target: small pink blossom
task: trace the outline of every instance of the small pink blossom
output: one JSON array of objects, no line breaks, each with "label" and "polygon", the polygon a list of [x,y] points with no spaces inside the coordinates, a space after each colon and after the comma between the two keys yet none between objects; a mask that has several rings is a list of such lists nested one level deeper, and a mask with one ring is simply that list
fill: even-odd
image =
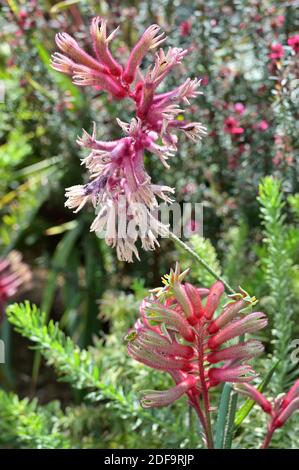
[{"label": "small pink blossom", "polygon": [[299,52],[299,34],[292,36],[288,39],[288,45],[292,47],[292,48],[295,52],[297,55]]},{"label": "small pink blossom", "polygon": [[274,30],[275,29],[282,27],[285,21],[285,16],[283,15],[279,15],[271,21],[271,26]]},{"label": "small pink blossom", "polygon": [[266,131],[269,127],[269,125],[267,121],[266,120],[262,120],[260,121],[253,126],[254,128],[255,129],[262,132]]},{"label": "small pink blossom", "polygon": [[184,37],[189,35],[191,33],[192,27],[192,22],[190,20],[186,20],[186,21],[181,22],[179,26],[180,35]]},{"label": "small pink blossom", "polygon": [[234,104],[234,109],[237,114],[242,115],[246,110],[246,108],[244,104],[239,102]]},{"label": "small pink blossom", "polygon": [[281,59],[284,55],[284,49],[282,45],[283,44],[277,43],[276,44],[272,44],[270,49],[269,58],[273,60],[277,60]]},{"label": "small pink blossom", "polygon": [[225,118],[224,127],[224,132],[225,132],[232,135],[239,135],[243,133],[244,132],[244,128],[239,126],[241,125],[239,123],[233,116],[231,116],[226,119]]}]

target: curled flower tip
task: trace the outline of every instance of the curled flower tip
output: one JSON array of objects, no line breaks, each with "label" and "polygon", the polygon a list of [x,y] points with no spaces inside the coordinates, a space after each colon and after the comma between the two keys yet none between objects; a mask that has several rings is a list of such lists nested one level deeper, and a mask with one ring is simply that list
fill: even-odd
[{"label": "curled flower tip", "polygon": [[290,403],[287,407],[283,409],[283,410],[274,420],[273,425],[274,429],[282,427],[291,416],[292,414],[298,410],[299,410],[299,397],[290,402]]},{"label": "curled flower tip", "polygon": [[204,308],[201,301],[201,297],[199,291],[195,287],[188,283],[186,283],[184,287],[187,295],[191,303],[193,309],[193,313],[197,318],[201,318],[204,314]]},{"label": "curled flower tip", "polygon": [[207,358],[208,362],[213,363],[217,363],[222,361],[226,361],[230,360],[235,361],[248,360],[258,356],[264,352],[264,347],[260,341],[254,340],[249,340],[249,341],[242,343],[237,344],[217,351],[213,351],[212,353],[208,354]]},{"label": "curled flower tip", "polygon": [[168,372],[174,370],[179,370],[187,372],[193,369],[193,367],[187,359],[163,354],[164,355],[160,354],[155,351],[146,349],[139,341],[138,336],[128,343],[127,349],[130,356],[136,360],[152,368]]},{"label": "curled flower tip", "polygon": [[250,314],[239,320],[234,321],[229,324],[222,330],[221,330],[210,338],[208,342],[208,347],[212,349],[216,349],[223,343],[229,340],[247,333],[252,333],[257,331],[265,327],[268,323],[267,318],[265,314],[261,312],[255,312]]},{"label": "curled flower tip", "polygon": [[58,33],[55,38],[58,48],[73,60],[77,65],[80,64],[91,68],[99,71],[103,70],[102,64],[100,64],[91,56],[82,49],[78,44],[76,40],[66,33]]},{"label": "curled flower tip", "polygon": [[152,49],[158,47],[166,38],[165,33],[158,34],[161,28],[157,25],[152,25],[145,31],[137,43],[134,47],[129,57],[125,71],[123,75],[123,79],[128,85],[134,81],[138,68],[147,52]]},{"label": "curled flower tip", "polygon": [[75,185],[65,189],[65,198],[66,196],[67,200],[65,203],[65,207],[67,207],[70,209],[77,209],[73,212],[75,213],[79,212],[84,206],[90,198],[90,192],[89,194],[86,188],[86,185]]},{"label": "curled flower tip", "polygon": [[152,301],[146,308],[144,313],[146,320],[154,322],[158,324],[165,324],[168,329],[178,332],[186,341],[193,341],[195,336],[194,332],[192,328],[188,322],[181,314],[174,310],[165,306],[161,303]]},{"label": "curled flower tip", "polygon": [[201,80],[199,79],[194,79],[188,78],[181,86],[177,88],[176,93],[172,94],[174,95],[169,98],[172,99],[180,100],[182,99],[186,104],[190,105],[189,98],[194,98],[203,93],[199,91],[196,89],[200,86]]},{"label": "curled flower tip", "polygon": [[93,42],[94,51],[99,61],[105,64],[108,68],[111,74],[118,77],[122,74],[122,68],[120,64],[116,61],[110,52],[108,46],[113,39],[116,35],[119,28],[120,27],[116,28],[107,38],[107,20],[103,19],[99,17],[95,17],[92,21],[90,30]]},{"label": "curled flower tip", "polygon": [[299,380],[297,380],[293,385],[288,392],[284,397],[281,404],[282,408],[283,408],[287,407],[290,403],[292,401],[296,398],[299,398]]},{"label": "curled flower tip", "polygon": [[179,399],[182,395],[192,388],[196,386],[197,381],[193,376],[189,376],[188,378],[169,390],[163,391],[157,391],[151,390],[143,391],[143,396],[140,401],[143,408],[163,407],[168,405]]},{"label": "curled flower tip", "polygon": [[260,405],[263,410],[264,411],[268,414],[272,414],[272,406],[270,402],[266,399],[262,393],[250,384],[246,383],[244,383],[240,384],[234,385],[234,390],[242,395],[250,398]]},{"label": "curled flower tip", "polygon": [[205,309],[205,317],[210,320],[213,316],[217,308],[221,297],[224,292],[224,286],[222,282],[218,281],[217,282],[213,284],[208,295],[206,304]]},{"label": "curled flower tip", "polygon": [[94,145],[96,140],[96,124],[97,123],[93,122],[93,131],[91,135],[87,133],[88,132],[83,129],[82,130],[83,132],[82,137],[78,137],[76,141],[78,145],[88,148],[93,148]]},{"label": "curled flower tip", "polygon": [[232,367],[214,368],[210,368],[208,372],[208,376],[210,381],[210,386],[214,386],[222,382],[243,383],[249,382],[258,376],[253,369],[248,365],[238,365],[240,366]]},{"label": "curled flower tip", "polygon": [[93,86],[106,91],[111,94],[116,98],[122,98],[126,96],[126,90],[122,87],[120,83],[118,82],[112,77],[106,74],[90,68],[82,66],[74,66],[73,84],[80,86]]},{"label": "curled flower tip", "polygon": [[192,304],[183,286],[180,282],[174,282],[173,285],[173,293],[180,306],[181,306],[185,315],[188,320],[193,317],[194,317]]},{"label": "curled flower tip", "polygon": [[189,138],[195,142],[202,139],[203,136],[207,134],[207,128],[205,127],[200,123],[194,122],[192,122],[187,124],[181,125],[179,125],[179,129],[183,131],[186,135]]},{"label": "curled flower tip", "polygon": [[232,302],[227,305],[224,309],[223,311],[216,320],[212,321],[208,329],[209,333],[211,334],[215,333],[220,330],[219,329],[224,327],[226,325],[238,315],[239,315],[240,311],[247,305],[245,301],[243,300],[237,300],[239,301]]},{"label": "curled flower tip", "polygon": [[74,68],[76,64],[70,59],[64,55],[56,52],[51,56],[51,60],[52,59],[50,64],[53,69],[60,72],[64,73],[68,75],[73,75]]},{"label": "curled flower tip", "polygon": [[167,337],[163,336],[160,334],[146,328],[142,327],[135,338],[136,341],[138,341],[139,345],[143,347],[149,351],[154,351],[160,354],[166,355],[168,354],[173,356],[185,358],[189,358],[193,356],[193,351],[192,347],[180,344],[176,340],[172,340],[167,331],[166,330]]}]

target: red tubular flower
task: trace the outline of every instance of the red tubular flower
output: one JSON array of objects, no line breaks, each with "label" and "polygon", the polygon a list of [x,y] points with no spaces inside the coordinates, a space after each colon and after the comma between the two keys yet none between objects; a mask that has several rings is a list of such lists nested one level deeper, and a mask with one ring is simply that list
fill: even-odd
[{"label": "red tubular flower", "polygon": [[147,28],[133,49],[128,60],[126,68],[123,77],[124,81],[129,84],[133,82],[135,78],[138,67],[149,50],[158,47],[166,38],[164,33],[158,34],[160,30],[159,26],[154,24]]},{"label": "red tubular flower", "polygon": [[265,412],[271,416],[268,425],[268,430],[262,448],[268,447],[272,438],[273,434],[277,429],[282,427],[287,421],[299,408],[299,380],[297,380],[282,399],[280,396],[273,400],[273,407],[270,401],[266,399],[262,393],[249,384],[243,384],[235,386],[235,390],[241,394],[251,398],[257,403],[258,403]]},{"label": "red tubular flower", "polygon": [[222,382],[230,382],[234,383],[237,382],[239,383],[248,382],[254,379],[256,375],[253,369],[248,365],[239,365],[241,366],[231,367],[209,368],[208,375],[210,382],[209,386],[215,386]]},{"label": "red tubular flower", "polygon": [[205,317],[209,320],[211,319],[215,312],[218,306],[219,300],[220,298],[224,292],[224,288],[223,284],[219,281],[217,281],[211,288],[208,296],[205,308]]},{"label": "red tubular flower", "polygon": [[272,406],[270,402],[265,398],[263,394],[250,384],[246,383],[247,384],[241,384],[234,387],[235,390],[241,394],[252,399],[258,404],[261,406],[261,407],[266,413],[271,415],[272,411]]},{"label": "red tubular flower", "polygon": [[288,392],[284,397],[281,403],[282,408],[286,408],[295,398],[299,397],[299,378],[293,385]]},{"label": "red tubular flower", "polygon": [[143,395],[140,401],[143,408],[162,407],[166,406],[172,403],[178,399],[184,394],[196,386],[197,381],[193,376],[188,376],[187,378],[174,387],[166,391],[143,391]]},{"label": "red tubular flower", "polygon": [[[208,292],[183,281],[188,271],[181,273],[177,264],[175,271],[171,271],[164,279],[164,287],[152,290],[152,295],[143,301],[140,308],[140,317],[132,331],[127,336],[129,354],[137,361],[156,369],[168,372],[175,381],[176,386],[168,391],[160,392],[147,392],[141,401],[143,406],[151,407],[168,405],[186,393],[192,406],[200,413],[198,406],[201,400],[206,400],[208,390],[222,382],[247,383],[256,377],[254,370],[243,361],[249,360],[263,352],[263,345],[258,340],[250,340],[219,349],[223,342],[228,340],[264,327],[266,323],[265,315],[259,312],[248,314],[240,311],[246,306],[250,305],[252,301],[248,296],[240,294],[237,300],[225,307],[223,312],[217,317],[223,321],[217,324],[217,333],[209,332],[211,325],[215,325],[217,321],[213,319],[224,291],[224,285],[219,281],[212,285]],[[240,319],[232,321],[237,314],[244,317]],[[221,367],[213,366],[221,362]],[[206,302],[203,296],[207,296]]]},{"label": "red tubular flower", "polygon": [[255,312],[245,316],[245,317],[239,320],[234,321],[229,324],[222,330],[221,330],[209,339],[208,344],[209,348],[213,349],[217,348],[223,344],[223,343],[236,337],[241,336],[247,333],[252,333],[257,331],[267,326],[267,319],[265,314],[261,312]]},{"label": "red tubular flower", "polygon": [[262,344],[258,341],[254,340],[249,340],[249,341],[242,343],[237,344],[220,350],[211,352],[207,357],[207,359],[211,364],[229,360],[247,360],[254,357],[258,356],[264,352],[264,348]]},{"label": "red tubular flower", "polygon": [[246,302],[243,300],[238,300],[240,301],[235,301],[228,304],[224,309],[222,313],[218,316],[216,320],[212,321],[208,329],[209,333],[216,333],[221,328],[222,328],[239,314],[241,310],[247,306]]},{"label": "red tubular flower", "polygon": [[273,425],[274,429],[276,429],[282,427],[295,411],[299,410],[299,397],[291,401],[289,405],[282,409],[281,413],[273,420]]}]

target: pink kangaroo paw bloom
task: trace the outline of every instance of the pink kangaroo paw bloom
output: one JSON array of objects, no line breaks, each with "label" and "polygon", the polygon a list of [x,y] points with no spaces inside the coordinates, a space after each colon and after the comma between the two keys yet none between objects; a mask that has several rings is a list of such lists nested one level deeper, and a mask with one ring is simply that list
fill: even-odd
[{"label": "pink kangaroo paw bloom", "polygon": [[210,338],[208,342],[208,347],[212,349],[216,349],[223,343],[229,340],[242,335],[246,333],[252,333],[257,331],[263,328],[267,325],[267,319],[265,314],[261,312],[254,312],[237,321],[234,321],[229,324],[222,330],[221,330]]},{"label": "pink kangaroo paw bloom", "polygon": [[72,59],[75,63],[84,65],[87,67],[97,70],[102,73],[103,69],[103,66],[91,56],[82,49],[78,44],[76,40],[66,33],[58,33],[56,36],[56,43],[60,50]]},{"label": "pink kangaroo paw bloom", "polygon": [[273,422],[273,426],[275,429],[278,428],[282,427],[286,422],[292,415],[294,413],[298,410],[299,410],[299,397],[297,398],[296,398],[288,404],[274,420]]},{"label": "pink kangaroo paw bloom", "polygon": [[208,375],[210,382],[210,386],[214,386],[222,382],[242,383],[245,382],[245,383],[250,381],[257,377],[257,376],[253,369],[248,365],[239,365],[241,366],[222,368],[212,368],[208,370]]},{"label": "pink kangaroo paw bloom", "polygon": [[248,360],[258,356],[264,352],[264,347],[260,341],[254,340],[249,340],[249,341],[242,343],[237,344],[217,351],[213,351],[212,353],[208,354],[207,358],[208,362],[213,363],[218,363],[218,362],[231,360],[234,361]]},{"label": "pink kangaroo paw bloom", "polygon": [[93,131],[91,135],[89,134],[83,129],[83,133],[82,137],[78,137],[76,142],[79,145],[86,148],[90,148],[95,150],[112,151],[115,147],[120,141],[120,139],[113,141],[100,141],[96,140],[96,124],[97,123],[93,122]]},{"label": "pink kangaroo paw bloom", "polygon": [[158,47],[166,38],[164,32],[159,35],[160,27],[155,24],[149,27],[143,34],[131,52],[123,76],[124,81],[129,84],[133,82],[135,78],[138,68],[147,52],[152,49]]},{"label": "pink kangaroo paw bloom", "polygon": [[97,57],[102,63],[106,65],[112,75],[119,77],[122,73],[122,66],[115,60],[110,52],[108,47],[109,43],[113,40],[116,35],[119,28],[120,27],[116,28],[107,38],[107,21],[99,17],[95,17],[92,21],[90,30],[93,42],[93,46]]},{"label": "pink kangaroo paw bloom", "polygon": [[267,400],[261,392],[251,385],[247,383],[243,384],[239,384],[235,386],[234,387],[235,390],[242,395],[243,395],[250,398],[260,405],[260,406],[266,413],[271,415],[272,411],[272,407],[271,403]]},{"label": "pink kangaroo paw bloom", "polygon": [[169,390],[163,391],[155,391],[149,390],[143,391],[143,395],[140,401],[143,408],[163,407],[169,405],[180,398],[183,395],[191,389],[196,386],[197,381],[193,376],[188,376],[188,378]]},{"label": "pink kangaroo paw bloom", "polygon": [[106,91],[112,94],[116,98],[120,99],[125,97],[127,93],[125,89],[114,78],[109,75],[87,67],[81,65],[74,67],[73,84],[80,86],[93,86]]},{"label": "pink kangaroo paw bloom", "polygon": [[229,303],[227,307],[225,307],[223,311],[216,320],[212,321],[208,329],[209,333],[211,334],[215,333],[220,330],[219,329],[224,327],[226,325],[238,315],[242,309],[246,307],[248,304],[243,300],[238,300],[240,301],[236,301]]},{"label": "pink kangaroo paw bloom", "polygon": [[158,370],[168,371],[175,370],[179,370],[187,372],[193,369],[193,367],[190,362],[186,359],[163,355],[157,353],[153,351],[149,351],[142,346],[137,339],[132,339],[128,344],[128,351],[129,355],[139,362]]},{"label": "pink kangaroo paw bloom", "polygon": [[219,281],[218,281],[214,284],[213,284],[208,295],[206,304],[205,309],[205,316],[207,319],[211,319],[215,312],[218,306],[220,298],[224,292],[224,285]]},{"label": "pink kangaroo paw bloom", "polygon": [[293,385],[284,397],[281,403],[281,407],[284,408],[286,408],[295,398],[299,398],[299,378]]},{"label": "pink kangaroo paw bloom", "polygon": [[191,326],[185,318],[173,309],[167,308],[161,304],[157,302],[151,302],[145,311],[145,316],[148,321],[152,321],[160,323],[166,323],[169,328],[179,332],[179,333],[185,340],[189,341],[193,341],[195,336]]},{"label": "pink kangaroo paw bloom", "polygon": [[77,64],[66,56],[57,52],[51,56],[51,65],[54,70],[64,73],[71,76],[73,75],[74,68]]},{"label": "pink kangaroo paw bloom", "polygon": [[195,287],[188,283],[186,283],[184,287],[186,293],[192,306],[193,314],[194,317],[195,315],[198,319],[203,317],[204,315],[204,308],[202,304],[201,297],[198,289],[195,288]]}]

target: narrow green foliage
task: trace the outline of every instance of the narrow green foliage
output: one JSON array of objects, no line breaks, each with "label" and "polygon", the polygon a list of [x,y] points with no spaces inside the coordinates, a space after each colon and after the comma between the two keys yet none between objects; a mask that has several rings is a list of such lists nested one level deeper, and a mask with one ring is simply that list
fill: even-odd
[{"label": "narrow green foliage", "polygon": [[28,301],[23,304],[14,304],[9,306],[6,313],[9,321],[21,335],[29,339],[35,344],[35,348],[39,350],[49,365],[53,366],[60,379],[68,383],[75,389],[88,391],[87,399],[93,402],[97,402],[101,400],[105,400],[107,406],[120,413],[123,419],[141,420],[152,422],[158,426],[164,427],[165,423],[157,418],[152,413],[141,409],[136,396],[130,392],[125,393],[122,387],[116,387],[105,378],[100,368],[96,363],[91,352],[87,350],[81,349],[68,337],[62,332],[58,325],[51,320],[46,325],[46,314],[41,312],[34,304],[32,307]]},{"label": "narrow green foliage", "polygon": [[290,346],[292,334],[292,314],[293,312],[291,291],[290,287],[292,262],[289,252],[287,248],[285,218],[283,211],[285,205],[282,193],[281,182],[271,177],[265,177],[262,181],[259,188],[259,199],[261,216],[264,229],[264,242],[266,245],[266,252],[261,262],[269,292],[270,300],[270,309],[271,319],[274,350],[273,354],[275,359],[280,361],[276,371],[274,383],[276,392],[280,392],[288,386],[288,375],[292,368],[292,364],[290,360]]},{"label": "narrow green foliage", "polygon": [[39,406],[36,400],[30,401],[26,398],[21,400],[14,394],[0,390],[0,445],[13,444],[17,447],[26,448],[44,448],[48,449],[61,448],[70,448],[71,444],[67,438],[62,432],[59,427],[59,418],[62,414],[57,402],[53,403],[44,407]]}]

